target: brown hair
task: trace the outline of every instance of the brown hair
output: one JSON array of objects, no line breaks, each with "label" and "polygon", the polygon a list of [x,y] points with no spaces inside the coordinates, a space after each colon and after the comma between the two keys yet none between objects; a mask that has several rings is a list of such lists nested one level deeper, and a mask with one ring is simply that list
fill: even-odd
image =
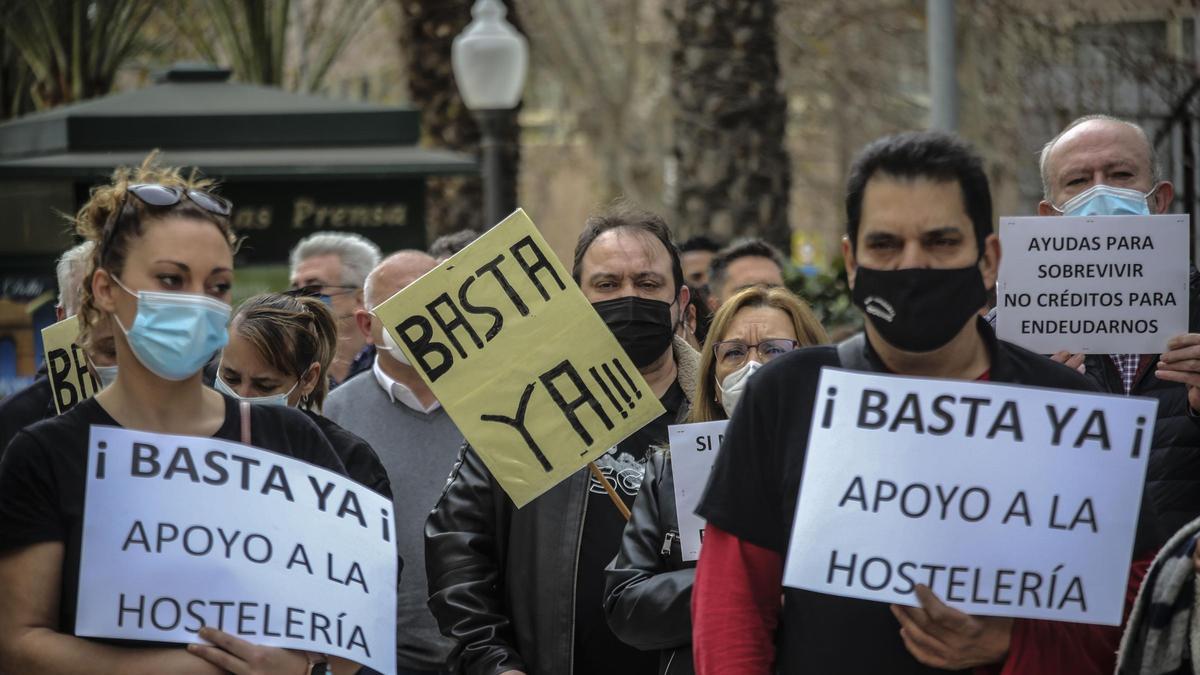
[{"label": "brown hair", "polygon": [[723,304],[715,313],[706,339],[700,353],[700,371],[698,384],[689,421],[698,422],[721,420],[727,417],[724,410],[716,400],[714,344],[723,339],[737,313],[746,308],[769,307],[777,309],[789,315],[800,347],[826,343],[828,339],[826,332],[807,303],[785,288],[779,287],[752,287],[740,291]]},{"label": "brown hair", "polygon": [[337,331],[332,313],[320,299],[273,293],[255,295],[246,300],[235,312],[230,329],[251,343],[265,362],[278,371],[301,379],[313,363],[318,363],[320,370],[316,387],[300,401],[300,408],[320,410],[328,391],[327,372],[335,351]]},{"label": "brown hair", "polygon": [[85,274],[80,296],[81,343],[88,347],[92,327],[102,316],[95,304],[90,281],[95,270],[101,267],[119,277],[125,263],[130,241],[141,236],[147,223],[169,217],[183,217],[211,222],[221,231],[233,250],[237,242],[228,218],[200,208],[187,198],[172,206],[160,207],[147,204],[136,198],[128,198],[128,186],[141,183],[153,183],[185,190],[189,189],[211,191],[216,184],[213,180],[200,177],[195,169],[185,178],[179,168],[159,166],[157,162],[157,151],[152,151],[138,168],[120,167],[113,172],[110,182],[92,189],[89,198],[72,219],[75,233],[87,241],[96,242]]},{"label": "brown hair", "polygon": [[661,216],[645,210],[624,199],[617,199],[609,209],[602,213],[589,216],[578,239],[574,252],[572,275],[577,284],[581,284],[582,265],[584,256],[596,239],[605,232],[616,229],[627,229],[646,234],[655,238],[666,250],[670,259],[676,295],[685,282],[682,269],[679,250],[673,240],[670,228]]}]

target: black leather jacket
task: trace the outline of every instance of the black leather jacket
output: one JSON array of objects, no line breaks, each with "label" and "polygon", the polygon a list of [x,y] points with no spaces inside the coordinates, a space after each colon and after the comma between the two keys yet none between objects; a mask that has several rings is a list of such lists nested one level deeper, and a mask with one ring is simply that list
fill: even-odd
[{"label": "black leather jacket", "polygon": [[649,458],[641,488],[632,508],[632,516],[625,529],[618,554],[605,571],[606,584],[604,605],[610,628],[619,639],[642,650],[661,650],[659,675],[691,675],[694,671],[691,647],[691,598],[696,562],[683,562],[672,473],[668,451],[654,451]]},{"label": "black leather jacket", "polygon": [[[497,675],[511,669],[531,675],[571,675],[573,664],[576,568],[582,539],[590,477],[588,469],[582,469],[522,508],[517,510],[472,448],[465,446],[442,495],[425,524],[426,566],[430,596],[429,605],[443,634],[458,642],[450,658],[453,672],[468,675]],[[674,346],[679,382],[688,401],[694,393],[698,355],[678,338]],[[689,406],[684,406],[679,419],[685,419]]]},{"label": "black leather jacket", "polygon": [[[1157,509],[1161,529],[1169,535],[1200,515],[1200,418],[1190,414],[1186,385],[1165,381],[1154,376],[1156,357],[1135,380],[1129,395],[1152,397],[1159,401],[1155,431],[1147,469],[1147,488]],[[1119,394],[1124,393],[1120,375],[1116,366],[1108,355],[1088,355],[1085,359],[1086,374],[1101,391]],[[1189,291],[1189,332],[1200,332],[1200,274],[1193,268],[1191,272]]]}]

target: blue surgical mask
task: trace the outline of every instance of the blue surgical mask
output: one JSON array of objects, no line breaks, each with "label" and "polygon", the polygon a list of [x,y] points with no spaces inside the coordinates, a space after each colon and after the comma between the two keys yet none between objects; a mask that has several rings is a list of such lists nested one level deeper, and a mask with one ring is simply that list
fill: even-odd
[{"label": "blue surgical mask", "polygon": [[136,319],[128,330],[114,313],[114,319],[124,334],[131,350],[139,362],[158,377],[173,381],[181,381],[196,374],[228,341],[228,324],[232,310],[230,306],[209,296],[170,292],[131,291],[114,275],[113,280],[124,290],[137,298]]},{"label": "blue surgical mask", "polygon": [[299,380],[287,392],[278,394],[256,397],[246,397],[238,394],[218,375],[215,379],[214,384],[214,388],[218,391],[235,399],[253,404],[266,405],[287,406],[289,398],[299,384]]},{"label": "blue surgical mask", "polygon": [[1145,193],[1132,189],[1114,187],[1102,184],[1097,184],[1073,197],[1060,207],[1053,207],[1065,216],[1150,215],[1148,200],[1155,190]]}]

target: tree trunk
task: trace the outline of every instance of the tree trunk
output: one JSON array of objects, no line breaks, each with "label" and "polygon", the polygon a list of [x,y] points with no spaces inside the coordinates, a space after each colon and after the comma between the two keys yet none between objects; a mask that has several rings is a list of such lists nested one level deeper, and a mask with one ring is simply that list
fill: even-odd
[{"label": "tree trunk", "polygon": [[[471,20],[471,0],[398,0],[404,14],[402,45],[406,57],[410,92],[413,102],[421,112],[423,143],[429,146],[460,151],[479,157],[480,130],[458,91],[451,66],[451,46],[454,39]],[[427,180],[426,209],[426,233],[431,238],[468,228],[482,230],[496,223],[485,223],[480,178],[473,177],[432,177]],[[517,182],[520,156],[517,111],[513,111],[501,135],[504,182],[502,188],[506,204],[517,205]],[[512,0],[504,0],[508,9],[507,20],[520,30]]]},{"label": "tree trunk", "polygon": [[790,163],[785,143],[786,99],[779,90],[780,69],[776,49],[776,0],[682,0],[672,18],[677,30],[672,56],[672,94],[675,101],[674,152],[678,162],[677,228],[682,236],[703,232],[726,238],[757,235],[787,250],[790,232],[787,216],[790,184]]}]

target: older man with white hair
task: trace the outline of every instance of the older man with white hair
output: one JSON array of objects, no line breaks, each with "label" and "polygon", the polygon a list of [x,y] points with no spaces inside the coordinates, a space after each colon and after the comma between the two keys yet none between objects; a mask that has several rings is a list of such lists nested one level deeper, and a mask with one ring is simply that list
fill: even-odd
[{"label": "older man with white hair", "polygon": [[[1200,274],[1191,269],[1189,332],[1166,340],[1161,354],[1054,354],[1054,359],[1082,369],[1101,390],[1117,394],[1154,397],[1159,400],[1158,417],[1147,479],[1164,533],[1169,534],[1200,514],[1200,449],[1200,342]],[[1039,159],[1044,195],[1038,206],[1039,215],[1143,215],[1168,213],[1174,198],[1174,186],[1162,177],[1154,147],[1145,130],[1133,122],[1106,115],[1086,115],[1070,123],[1044,146]]]},{"label": "older man with white hair", "polygon": [[[22,428],[56,414],[52,389],[44,362],[34,382],[28,387],[0,400],[0,457],[13,436]],[[80,292],[90,267],[94,244],[90,240],[68,250],[58,259],[56,273],[59,293],[55,316],[60,321],[77,313],[80,303]],[[93,348],[87,352],[90,368],[105,387],[115,377],[116,359],[114,342],[108,322],[101,322],[93,331]]]},{"label": "older man with white hair", "polygon": [[363,287],[370,272],[379,264],[381,253],[378,246],[364,237],[353,233],[331,232],[320,232],[304,238],[291,251],[290,259],[291,265],[290,282],[293,290],[320,297],[328,303],[335,317],[338,333],[338,345],[328,372],[334,386],[371,367],[374,351],[358,329],[355,316],[363,307]]}]

